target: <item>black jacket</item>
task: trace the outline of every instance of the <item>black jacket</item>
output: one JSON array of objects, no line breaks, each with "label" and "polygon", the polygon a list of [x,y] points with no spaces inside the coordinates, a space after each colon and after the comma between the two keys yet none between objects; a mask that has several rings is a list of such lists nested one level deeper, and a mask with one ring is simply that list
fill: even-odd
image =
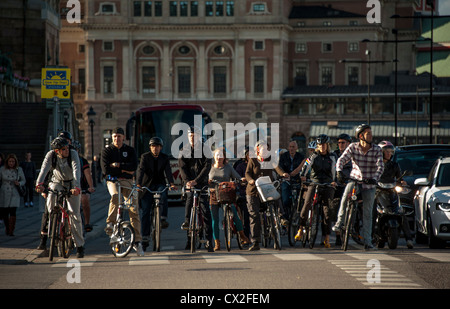
[{"label": "black jacket", "polygon": [[[178,161],[179,165],[180,172],[183,183],[185,184],[189,181],[194,180],[197,182],[196,188],[201,188],[208,184],[208,176],[211,168],[212,160],[206,157],[202,150],[202,156],[199,158],[195,158],[194,148],[188,146],[180,152],[180,156]],[[200,146],[203,148],[203,145]]]},{"label": "black jacket", "polygon": [[401,176],[401,169],[398,163],[391,160],[390,160],[384,163],[384,171],[379,180],[378,181],[382,183],[393,183],[397,181],[398,181]]},{"label": "black jacket", "polygon": [[311,171],[310,178],[312,182],[321,183],[330,183],[335,181],[336,171],[336,157],[333,153],[322,155],[315,151],[308,159],[303,167],[302,166],[301,176],[305,176],[310,169]]},{"label": "black jacket", "polygon": [[[154,157],[150,151],[146,153],[142,154],[139,166],[137,172],[137,184],[148,187],[152,185],[165,185],[167,180],[170,184],[174,183],[173,175],[172,175],[169,156],[161,152],[157,158]],[[155,160],[156,162],[156,171],[155,168]]]},{"label": "black jacket", "polygon": [[[102,172],[104,176],[110,175],[112,177],[131,179],[134,177],[131,174],[122,172],[122,170],[130,171],[135,172],[137,167],[137,156],[134,148],[125,144],[119,149],[112,144],[104,148],[102,152],[101,159],[101,164]],[[120,163],[120,167],[111,167],[110,164],[116,162]]]},{"label": "black jacket", "polygon": [[[284,152],[280,157],[279,166],[285,173],[289,173],[289,174],[299,166],[302,162],[304,158],[302,154],[298,152],[296,152],[292,161],[292,166],[291,163],[291,157],[289,153],[290,152]],[[299,177],[300,173],[295,176],[290,178],[299,179]]]}]

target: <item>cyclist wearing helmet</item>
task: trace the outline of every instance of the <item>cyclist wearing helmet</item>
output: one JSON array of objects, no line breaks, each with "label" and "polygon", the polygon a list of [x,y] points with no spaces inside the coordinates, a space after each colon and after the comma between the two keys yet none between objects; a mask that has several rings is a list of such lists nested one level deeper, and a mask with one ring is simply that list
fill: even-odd
[{"label": "cyclist wearing helmet", "polygon": [[[378,144],[381,148],[383,153],[384,171],[380,178],[379,182],[386,183],[393,183],[398,182],[402,174],[400,166],[398,163],[391,160],[395,152],[395,148],[393,144],[388,141],[383,141]],[[406,218],[403,214],[402,219],[402,226],[408,248],[411,249],[413,248],[413,244],[411,234],[408,223]],[[406,181],[401,180],[401,185],[407,185]],[[376,198],[377,198],[378,193],[377,191]]]},{"label": "cyclist wearing helmet", "polygon": [[[58,137],[51,142],[52,150],[47,153],[42,164],[40,172],[36,181],[36,190],[39,194],[44,191],[44,181],[48,173],[52,171],[48,186],[53,190],[59,190],[66,189],[71,191],[72,195],[68,200],[68,208],[70,212],[71,225],[75,244],[77,248],[77,257],[81,259],[84,255],[84,241],[82,227],[82,222],[80,212],[80,198],[81,188],[80,190],[81,171],[78,154],[75,150],[69,150],[69,144],[67,140],[61,137]],[[53,206],[56,202],[56,196],[50,191],[46,200],[47,211],[50,213]]]},{"label": "cyclist wearing helmet", "polygon": [[[153,191],[163,191],[167,182],[170,184],[172,189],[175,189],[174,181],[171,170],[169,156],[161,151],[164,145],[163,140],[158,137],[152,137],[149,142],[149,147],[150,151],[141,155],[140,163],[137,172],[137,185],[141,187],[144,186]],[[144,190],[141,197],[141,226],[143,241],[143,247],[144,251],[149,245],[151,225],[151,218],[153,210],[153,195],[146,190]],[[168,213],[168,195],[166,190],[161,196],[161,204],[162,208],[161,219],[161,227],[164,229],[168,227],[167,217]]]},{"label": "cyclist wearing helmet", "polygon": [[[352,169],[350,178],[365,182],[360,187],[358,184],[358,190],[360,190],[363,200],[363,227],[362,236],[364,237],[365,249],[370,250],[375,249],[372,244],[372,218],[375,195],[375,187],[378,180],[381,176],[384,170],[383,157],[381,149],[378,145],[372,144],[372,131],[370,125],[362,124],[355,129],[355,136],[360,142],[350,144],[344,152],[337,162],[337,172],[338,180],[343,183],[346,179],[343,173],[344,165],[351,160],[352,162]],[[347,196],[355,184],[354,182],[349,182],[346,186],[340,207],[336,224],[333,228],[334,231],[340,231],[345,213]]]},{"label": "cyclist wearing helmet", "polygon": [[[193,188],[201,189],[208,185],[208,177],[211,167],[212,161],[211,159],[213,154],[204,152],[201,129],[195,126],[191,126],[188,131],[188,136],[189,144],[183,147],[179,154],[178,164],[183,184],[188,188],[195,187]],[[213,242],[212,221],[208,198],[206,195],[200,194],[199,198],[200,206],[206,228],[206,232],[207,248],[209,252],[214,252]],[[185,214],[185,218],[181,228],[186,231],[189,227],[189,219],[193,203],[193,192],[186,192]],[[190,238],[188,237],[186,249],[190,249]]]},{"label": "cyclist wearing helmet", "polygon": [[[318,136],[316,141],[317,145],[317,149],[310,157],[303,167],[301,173],[302,182],[306,180],[305,175],[311,170],[310,180],[314,183],[329,183],[335,186],[336,166],[336,157],[331,152],[330,139],[325,133]],[[334,193],[334,188],[326,187],[324,188],[320,188],[319,192],[323,207],[324,218],[322,226],[324,238],[324,244],[326,248],[330,248],[329,238],[331,227],[329,213],[329,201],[333,199]],[[305,201],[300,214],[300,227],[296,236],[294,237],[298,240],[302,239],[303,228],[306,224],[307,215],[311,207],[315,189],[314,185],[309,186],[305,196]]]}]

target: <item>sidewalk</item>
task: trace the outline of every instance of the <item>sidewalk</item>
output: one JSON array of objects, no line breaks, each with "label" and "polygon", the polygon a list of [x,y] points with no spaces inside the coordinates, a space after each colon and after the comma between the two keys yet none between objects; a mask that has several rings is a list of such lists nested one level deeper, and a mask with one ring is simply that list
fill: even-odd
[{"label": "sidewalk", "polygon": [[[3,264],[15,265],[31,263],[35,259],[47,253],[43,250],[37,250],[40,240],[40,230],[42,215],[44,208],[44,199],[36,194],[34,197],[34,207],[25,208],[22,200],[22,205],[17,210],[17,216],[16,225],[14,233],[15,236],[6,236],[4,224],[0,222],[0,265]],[[91,203],[91,223],[93,226],[93,231],[86,234],[86,242],[104,232],[105,222],[107,214],[110,197],[105,185],[101,184],[97,184],[96,191],[92,194],[90,199]],[[50,244],[48,240],[47,247]]]}]

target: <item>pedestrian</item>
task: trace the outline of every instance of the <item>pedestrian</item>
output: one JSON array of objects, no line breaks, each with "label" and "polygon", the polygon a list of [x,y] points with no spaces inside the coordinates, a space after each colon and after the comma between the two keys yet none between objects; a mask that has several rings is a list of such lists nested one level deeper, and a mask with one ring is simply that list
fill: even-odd
[{"label": "pedestrian", "polygon": [[[51,171],[48,181],[48,188],[54,191],[70,190],[71,194],[67,201],[71,225],[71,230],[77,251],[77,258],[84,258],[84,245],[85,241],[83,236],[82,225],[82,220],[80,210],[81,203],[80,196],[81,191],[80,186],[81,173],[80,168],[80,161],[77,152],[73,149],[69,149],[69,143],[64,137],[56,137],[51,144],[52,149],[47,153],[41,166],[40,172],[36,181],[36,190],[39,194],[45,190],[44,184],[47,176]],[[57,195],[49,190],[46,200],[46,207],[49,214],[57,202]]]},{"label": "pedestrian", "polygon": [[[209,173],[209,181],[228,182],[233,179],[241,179],[241,181],[245,181],[245,177],[241,177],[228,162],[224,148],[218,148],[213,152],[214,162]],[[214,242],[215,244],[214,251],[220,250],[220,246],[219,211],[220,205],[217,198],[218,194],[216,190],[216,186],[212,185],[211,191],[210,206],[212,218],[212,223]],[[248,245],[249,241],[243,230],[243,223],[239,217],[234,202],[231,206],[234,215],[233,218],[236,229],[240,235],[241,239],[243,245]]]},{"label": "pedestrian", "polygon": [[[331,153],[330,140],[329,136],[325,134],[318,135],[316,142],[317,150],[313,153],[302,168],[301,175],[301,181],[306,181],[306,175],[310,170],[310,182],[320,184],[328,183],[335,187],[336,167],[336,159],[335,155]],[[319,188],[318,195],[321,202],[323,214],[322,228],[323,243],[326,249],[331,247],[329,240],[331,229],[331,225],[329,213],[329,207],[334,195],[334,188],[330,187]],[[304,203],[300,215],[300,226],[296,236],[295,237],[296,240],[301,240],[308,214],[311,208],[316,188],[313,184],[309,185],[305,195]]]},{"label": "pedestrian", "polygon": [[[164,145],[164,143],[162,139],[158,137],[152,137],[149,142],[149,147],[150,151],[142,154],[137,172],[137,185],[140,187],[147,187],[152,191],[161,191],[165,189],[166,183],[170,184],[171,189],[176,189],[171,169],[169,156],[161,151]],[[141,229],[143,250],[145,251],[149,244],[150,240],[150,234],[152,221],[151,220],[153,213],[153,195],[146,190],[143,190],[141,197]],[[168,192],[166,191],[161,194],[160,204],[161,206],[161,228],[166,229],[170,225],[167,221],[168,215]]]},{"label": "pedestrian", "polygon": [[95,192],[91,171],[89,163],[81,154],[81,144],[77,141],[73,142],[74,147],[79,155],[80,160],[81,172],[81,182],[80,180],[81,188],[81,203],[82,211],[85,220],[84,224],[84,228],[85,232],[92,232],[93,227],[90,223],[90,216],[91,212],[90,205],[90,195]]},{"label": "pedestrian", "polygon": [[[183,184],[188,189],[192,188],[201,189],[208,185],[208,177],[211,167],[211,153],[205,153],[202,140],[201,129],[192,125],[188,130],[188,138],[189,144],[183,147],[179,154],[178,163]],[[214,252],[211,216],[207,194],[199,194],[199,200],[200,210],[202,214],[206,228],[206,236],[208,252]],[[193,206],[193,192],[186,192],[185,213],[185,218],[181,228],[184,230],[188,230],[189,226],[189,221],[191,210]],[[186,246],[186,250],[190,248],[190,239],[188,235]]]},{"label": "pedestrian", "polygon": [[259,244],[261,241],[261,231],[260,208],[261,203],[256,186],[255,181],[262,176],[270,176],[273,182],[273,170],[275,170],[278,175],[282,176],[284,172],[274,163],[264,164],[264,169],[261,163],[264,161],[270,161],[267,156],[268,150],[268,144],[264,141],[258,141],[253,148],[257,158],[250,158],[246,170],[245,177],[248,183],[246,191],[247,205],[250,218],[250,226],[252,246],[248,249],[251,251],[260,250]]},{"label": "pedestrian", "polygon": [[[125,199],[130,195],[131,191],[130,189],[133,185],[133,177],[137,168],[137,156],[134,148],[124,143],[125,134],[123,128],[117,127],[112,132],[112,143],[103,149],[101,156],[102,173],[106,176],[108,192],[111,196],[107,218],[105,231],[108,235],[112,234],[114,224],[116,223],[117,213],[119,205],[119,181],[121,186],[121,194]],[[137,252],[137,256],[143,256],[144,252],[142,247],[141,226],[138,205],[138,199],[133,199],[133,206],[129,208],[130,221],[135,233],[135,243],[133,247]]]},{"label": "pedestrian", "polygon": [[25,160],[20,163],[20,165],[24,173],[26,180],[26,193],[24,197],[24,206],[27,207],[32,207],[34,206],[33,201],[34,187],[36,176],[36,167],[35,163],[31,160],[32,155],[31,152],[26,152],[25,155]]},{"label": "pedestrian", "polygon": [[[363,200],[363,228],[362,235],[364,239],[364,246],[365,250],[376,250],[372,243],[372,225],[373,209],[374,205],[376,184],[384,170],[383,157],[381,148],[377,145],[373,143],[373,139],[371,126],[366,124],[360,124],[355,131],[355,136],[358,141],[349,145],[338,160],[336,166],[338,182],[344,183],[347,180],[342,172],[346,163],[352,160],[352,169],[350,177],[358,181],[363,181],[362,185],[357,184],[357,191],[360,192]],[[340,207],[336,223],[332,231],[342,230],[343,222],[347,205],[347,197],[355,185],[355,182],[350,182],[346,185]]]},{"label": "pedestrian", "polygon": [[9,154],[5,160],[5,164],[0,169],[0,181],[1,185],[0,192],[0,216],[3,220],[5,227],[6,235],[10,236],[14,236],[15,225],[16,221],[16,212],[21,200],[17,187],[25,185],[26,181],[23,171],[19,164],[18,160],[15,154]]}]

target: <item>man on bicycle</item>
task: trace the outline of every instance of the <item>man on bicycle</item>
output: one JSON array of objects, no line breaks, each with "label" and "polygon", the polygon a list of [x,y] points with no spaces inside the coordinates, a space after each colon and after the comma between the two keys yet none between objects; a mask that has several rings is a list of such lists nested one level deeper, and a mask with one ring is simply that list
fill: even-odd
[{"label": "man on bicycle", "polygon": [[[137,185],[140,187],[146,186],[153,191],[162,191],[166,186],[166,179],[170,183],[171,188],[175,189],[174,181],[171,170],[169,156],[161,151],[164,145],[163,140],[159,137],[152,137],[149,142],[150,151],[142,154],[137,172]],[[141,225],[144,251],[148,247],[150,237],[152,208],[153,204],[153,195],[146,190],[143,190],[141,198],[141,207],[142,211],[141,216]],[[168,227],[167,217],[168,213],[168,195],[166,190],[165,192],[161,194],[161,227],[164,229]]]},{"label": "man on bicycle", "polygon": [[[104,231],[111,236],[117,215],[118,207],[120,202],[118,199],[118,180],[122,186],[129,188],[122,188],[121,193],[123,197],[128,197],[131,192],[130,188],[133,186],[133,176],[137,167],[137,156],[134,148],[128,145],[124,144],[124,130],[119,127],[113,130],[112,135],[112,143],[103,149],[101,157],[102,172],[105,176],[107,181],[107,187],[111,197],[108,214],[106,221],[107,225]],[[137,199],[133,199],[133,206],[129,210],[130,221],[135,233],[135,238],[136,242],[134,247],[138,255],[143,257],[144,253],[141,242],[141,230]]]},{"label": "man on bicycle", "polygon": [[[70,190],[72,196],[67,199],[68,209],[70,214],[71,228],[77,250],[77,258],[84,258],[84,240],[83,236],[82,223],[80,212],[80,195],[81,191],[80,186],[81,174],[80,161],[77,152],[71,148],[69,151],[69,144],[67,140],[61,137],[58,137],[51,142],[52,150],[47,153],[42,164],[36,183],[36,190],[39,194],[44,191],[44,181],[48,173],[52,170],[52,175],[49,181],[48,187],[55,191]],[[50,191],[46,200],[46,206],[49,214],[57,202],[57,197],[54,193]]]},{"label": "man on bicycle", "polygon": [[286,219],[290,220],[291,212],[290,214],[291,204],[292,189],[291,184],[300,183],[300,178],[299,174],[302,167],[302,163],[304,158],[301,153],[297,152],[298,146],[296,141],[291,141],[288,148],[288,152],[283,153],[280,157],[279,166],[285,173],[289,174],[290,184],[284,181],[281,185],[281,196]]},{"label": "man on bicycle", "polygon": [[[352,160],[352,169],[350,178],[363,182],[361,189],[361,193],[363,201],[363,229],[362,233],[366,250],[374,250],[372,243],[372,217],[375,197],[376,183],[381,176],[384,170],[383,157],[381,149],[378,145],[372,143],[372,131],[370,125],[362,124],[356,127],[355,136],[359,141],[349,145],[337,162],[337,168],[336,166],[338,180],[343,183],[347,180],[343,173],[344,166],[348,161]],[[343,220],[347,204],[347,197],[353,188],[354,182],[349,182],[346,187],[342,198],[337,220],[336,224],[333,228],[334,232],[342,228]]]},{"label": "man on bicycle", "polygon": [[[202,139],[201,129],[192,125],[188,131],[189,144],[182,149],[178,160],[180,173],[184,185],[188,188],[194,188],[201,189],[208,185],[208,176],[211,168],[212,160],[212,154],[205,154]],[[208,243],[207,247],[209,252],[214,252],[212,226],[212,220],[207,195],[200,194],[199,197],[200,207],[206,229],[206,239]],[[181,228],[185,230],[189,229],[189,222],[190,214],[193,204],[193,192],[186,192],[185,215],[185,220],[182,224]],[[187,240],[186,250],[190,247],[190,239]]]}]

